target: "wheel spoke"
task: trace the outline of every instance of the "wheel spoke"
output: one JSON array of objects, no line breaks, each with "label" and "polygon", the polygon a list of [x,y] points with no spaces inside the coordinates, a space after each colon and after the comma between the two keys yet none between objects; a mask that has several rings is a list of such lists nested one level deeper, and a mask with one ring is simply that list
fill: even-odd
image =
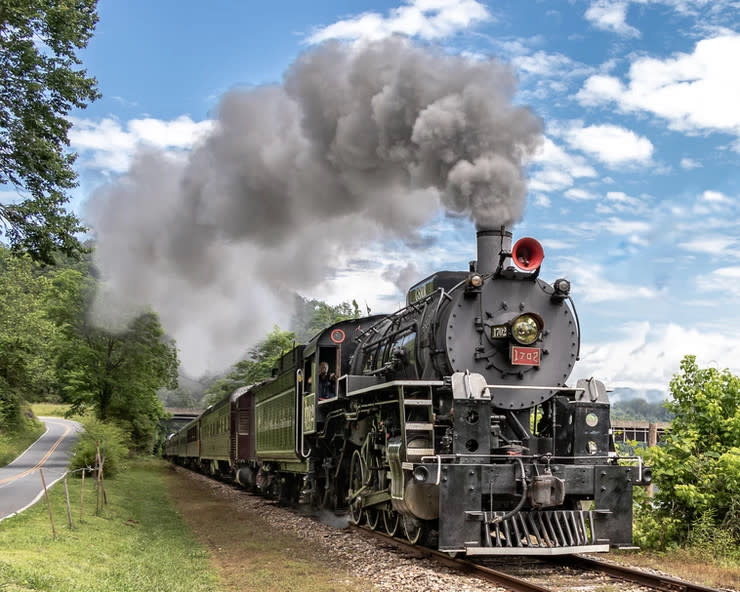
[{"label": "wheel spoke", "polygon": [[383,521],[385,530],[390,536],[394,536],[398,533],[400,524],[400,515],[392,509],[383,511]]},{"label": "wheel spoke", "polygon": [[366,519],[368,525],[371,530],[376,530],[380,524],[381,512],[375,509],[370,508],[365,511]]},{"label": "wheel spoke", "polygon": [[[364,467],[360,453],[356,450],[353,454],[351,461],[350,470],[349,489],[348,493],[350,499],[362,488],[364,480]],[[364,513],[362,507],[362,498],[359,496],[350,502],[349,507],[350,515],[350,519],[352,523],[357,525],[361,523],[363,518]]]},{"label": "wheel spoke", "polygon": [[402,519],[404,531],[408,541],[413,544],[418,544],[422,538],[424,527],[423,523],[413,518],[407,516],[403,516]]}]

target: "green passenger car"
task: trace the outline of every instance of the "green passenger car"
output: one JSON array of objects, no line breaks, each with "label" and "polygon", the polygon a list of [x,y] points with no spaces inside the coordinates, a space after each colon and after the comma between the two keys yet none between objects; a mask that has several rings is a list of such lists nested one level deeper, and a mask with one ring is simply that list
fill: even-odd
[{"label": "green passenger car", "polygon": [[[210,407],[201,415],[200,428],[200,437],[201,443],[200,456],[213,462],[219,462],[229,463],[230,439],[230,399],[226,398]],[[215,472],[217,467],[213,465],[210,471]]]},{"label": "green passenger car", "polygon": [[256,456],[263,462],[278,466],[282,471],[304,472],[308,469],[306,463],[297,453],[297,426],[299,425],[301,408],[298,404],[297,379],[297,371],[299,367],[300,350],[293,350],[284,356],[280,362],[278,373],[274,380],[265,383],[255,390],[256,448]]}]

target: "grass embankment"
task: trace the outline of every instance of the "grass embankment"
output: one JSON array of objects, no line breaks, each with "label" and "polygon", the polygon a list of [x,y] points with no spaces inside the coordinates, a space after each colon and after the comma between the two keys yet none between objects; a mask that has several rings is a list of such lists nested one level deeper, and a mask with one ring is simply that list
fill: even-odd
[{"label": "grass embankment", "polygon": [[53,540],[47,509],[43,500],[27,511],[0,524],[0,590],[7,592],[43,591],[54,592],[211,592],[223,590],[209,560],[208,552],[196,539],[168,500],[165,482],[170,469],[162,462],[153,460],[136,460],[131,462],[129,470],[105,482],[109,502],[99,516],[95,516],[95,491],[93,479],[85,479],[84,521],[80,524],[80,480],[72,477],[68,482],[72,502],[73,530],[68,527],[62,482],[55,485],[50,492],[57,535]]},{"label": "grass embankment", "polygon": [[19,425],[10,430],[0,427],[0,467],[7,465],[21,454],[36,440],[44,433],[45,429],[44,425],[35,418],[26,416],[25,409]]},{"label": "grass embankment", "polygon": [[199,538],[206,542],[225,584],[230,591],[279,592],[367,592],[374,589],[372,583],[352,576],[334,561],[330,551],[319,542],[309,542],[293,533],[277,528],[259,511],[239,503],[239,495],[225,497],[217,493],[222,484],[189,477],[185,469],[174,474],[171,483],[170,495]]}]

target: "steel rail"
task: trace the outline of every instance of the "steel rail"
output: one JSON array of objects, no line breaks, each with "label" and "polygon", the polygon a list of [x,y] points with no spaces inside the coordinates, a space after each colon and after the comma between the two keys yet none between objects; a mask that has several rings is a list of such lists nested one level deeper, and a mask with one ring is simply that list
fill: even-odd
[{"label": "steel rail", "polygon": [[575,555],[556,557],[542,557],[546,561],[571,567],[594,571],[599,571],[616,578],[628,581],[657,590],[668,592],[721,592],[721,590],[693,583],[668,576],[654,574],[633,568],[609,563],[596,559]]},{"label": "steel rail", "polygon": [[350,528],[361,532],[365,535],[374,537],[419,558],[430,558],[447,567],[480,577],[512,592],[553,592],[553,590],[487,567],[480,565],[469,560],[451,557],[446,553],[413,544],[380,531],[350,524]]}]

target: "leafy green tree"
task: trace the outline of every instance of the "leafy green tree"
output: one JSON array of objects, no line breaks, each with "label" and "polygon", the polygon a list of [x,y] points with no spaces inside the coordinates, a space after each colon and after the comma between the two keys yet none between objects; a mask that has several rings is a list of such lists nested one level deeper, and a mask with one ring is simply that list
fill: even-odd
[{"label": "leafy green tree", "polygon": [[249,351],[247,358],[234,365],[230,373],[224,378],[216,381],[207,389],[204,401],[208,405],[220,400],[232,393],[238,387],[256,383],[270,377],[273,369],[282,355],[292,349],[295,345],[295,333],[282,330],[276,325],[266,338],[255,347]]},{"label": "leafy green tree", "polygon": [[[676,416],[662,446],[652,451],[653,477],[656,492],[654,500],[641,506],[637,515],[654,524],[642,524],[643,544],[665,546],[671,543],[680,543],[689,539],[693,525],[713,522],[715,529],[734,529],[732,535],[740,542],[740,431],[740,379],[725,369],[699,368],[694,356],[687,356],[681,361],[680,372],[673,377],[670,386],[673,399],[666,406]],[[650,539],[650,532],[662,531],[661,539]]]},{"label": "leafy green tree", "polygon": [[349,302],[343,302],[337,305],[330,305],[320,300],[304,298],[296,294],[295,312],[293,316],[291,325],[299,342],[305,343],[322,330],[339,321],[360,318],[359,306],[356,301]]},{"label": "leafy green tree", "polygon": [[71,413],[81,413],[91,408],[100,420],[115,420],[130,432],[134,446],[142,450],[151,449],[155,439],[159,419],[165,414],[157,395],[159,388],[176,388],[178,362],[174,343],[166,338],[157,316],[152,312],[142,314],[117,331],[101,329],[88,321],[87,311],[95,288],[95,280],[72,269],[66,269],[54,275],[49,293],[48,314],[60,329],[62,337],[57,342],[58,377],[64,400],[71,404]]},{"label": "leafy green tree", "polygon": [[84,107],[99,96],[95,79],[87,76],[76,53],[87,45],[98,19],[95,0],[0,0],[0,186],[12,185],[18,193],[18,200],[0,203],[0,230],[14,250],[26,252],[37,260],[52,264],[55,250],[72,255],[83,249],[74,234],[83,229],[76,217],[64,210],[69,197],[64,192],[76,186],[76,176],[72,166],[76,156],[67,151],[70,122],[67,116],[71,109]]},{"label": "leafy green tree", "polygon": [[304,298],[296,294],[295,311],[292,320],[293,331],[283,331],[277,326],[255,347],[249,351],[246,358],[234,365],[226,377],[214,381],[207,389],[203,401],[206,406],[226,397],[238,387],[251,384],[270,377],[273,369],[282,354],[292,349],[296,342],[305,343],[322,330],[337,322],[361,317],[356,300],[351,303],[345,302],[338,305],[330,305],[320,300]]},{"label": "leafy green tree", "polygon": [[129,451],[128,445],[130,441],[129,434],[120,427],[94,418],[87,417],[82,420],[84,431],[79,435],[70,464],[71,471],[87,467],[94,467],[98,448],[104,458],[103,471],[106,478],[113,477],[125,468],[125,464]]},{"label": "leafy green tree", "polygon": [[19,423],[21,399],[40,399],[53,390],[55,376],[51,346],[57,330],[45,315],[44,295],[49,281],[44,277],[37,274],[38,266],[27,257],[12,257],[7,249],[0,248],[0,425],[11,428]]}]

